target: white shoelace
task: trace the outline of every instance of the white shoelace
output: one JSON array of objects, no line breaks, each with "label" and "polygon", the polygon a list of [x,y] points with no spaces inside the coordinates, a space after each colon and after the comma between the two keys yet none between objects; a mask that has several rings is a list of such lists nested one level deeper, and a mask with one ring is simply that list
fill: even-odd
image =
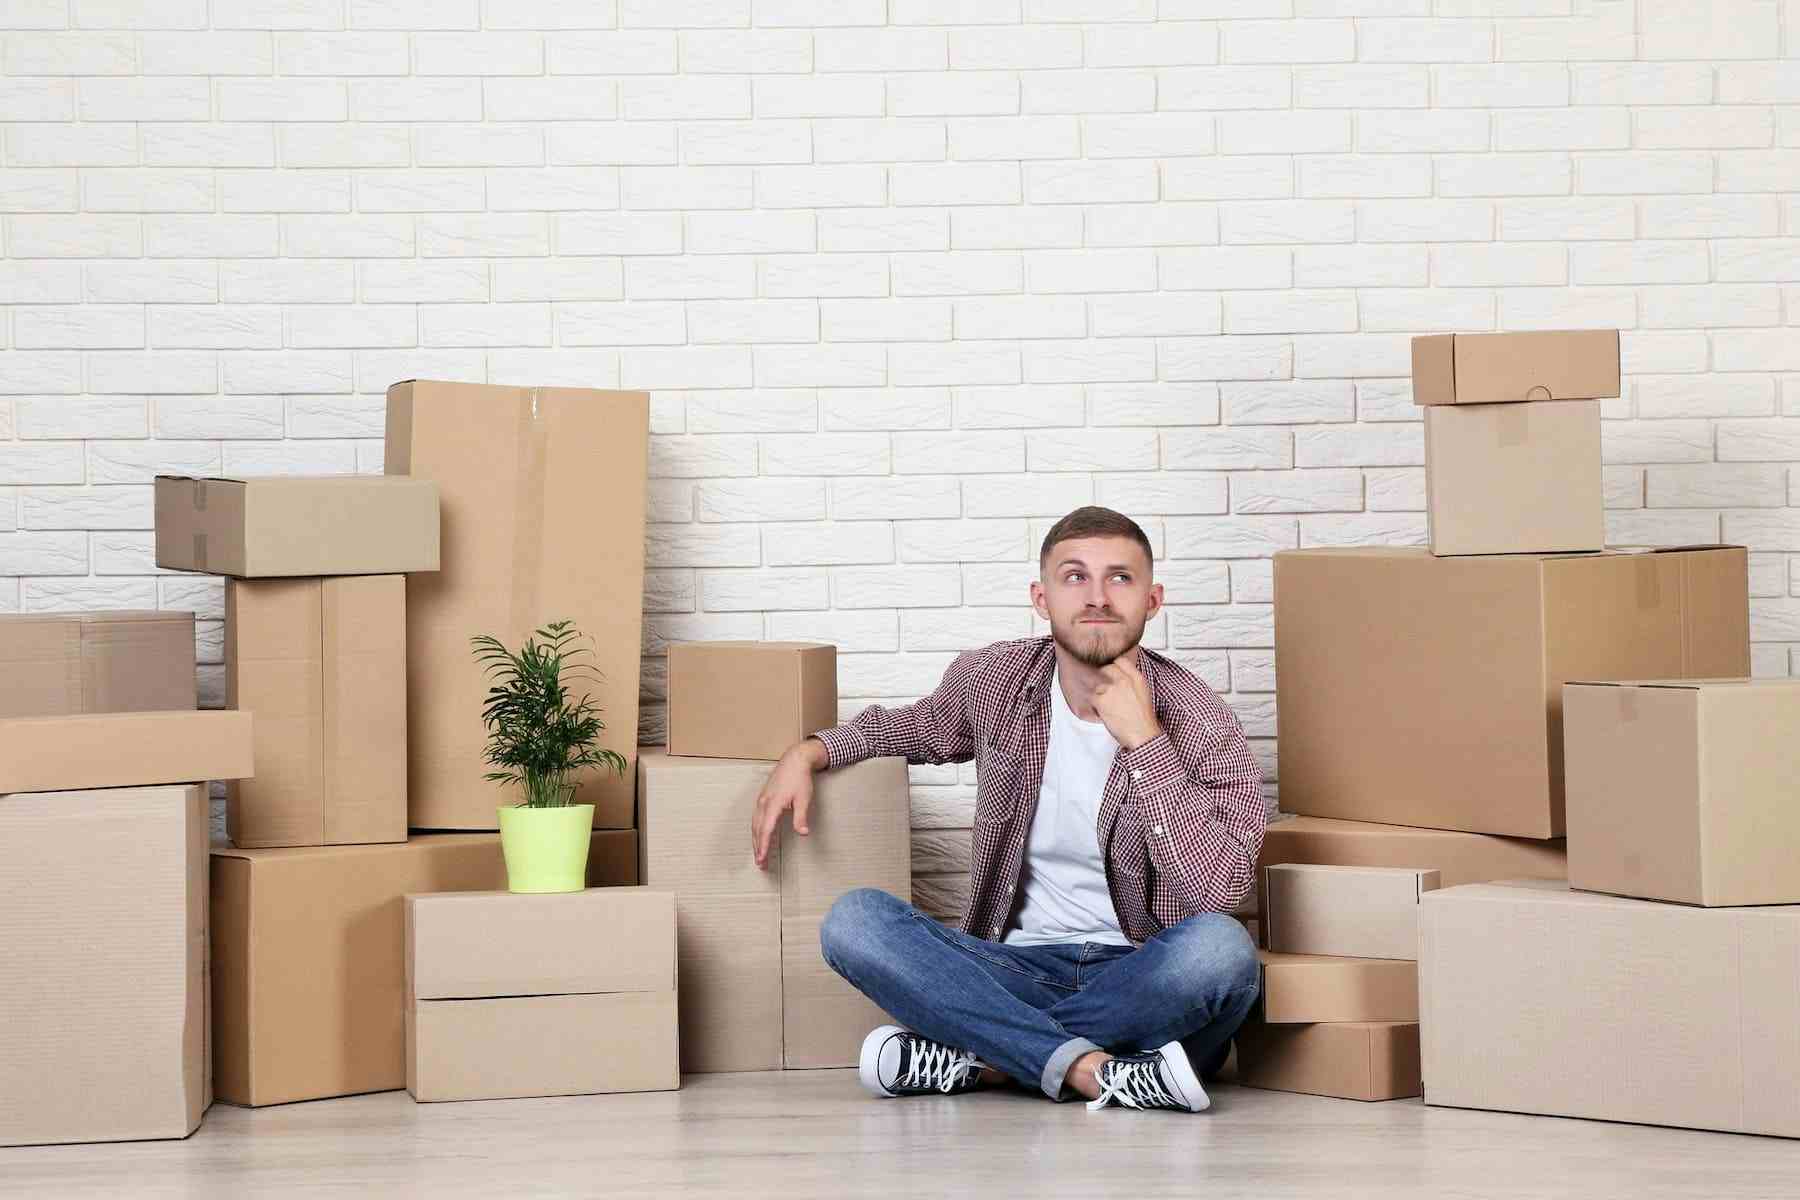
[{"label": "white shoelace", "polygon": [[907,1073],[898,1081],[898,1086],[934,1089],[950,1094],[969,1072],[980,1069],[982,1064],[967,1052],[917,1037],[912,1040]]},{"label": "white shoelace", "polygon": [[1124,1106],[1140,1109],[1152,1107],[1184,1107],[1164,1087],[1156,1060],[1121,1061],[1116,1059],[1103,1066],[1096,1076],[1101,1089],[1099,1097],[1087,1103],[1087,1110],[1098,1110],[1115,1101]]}]

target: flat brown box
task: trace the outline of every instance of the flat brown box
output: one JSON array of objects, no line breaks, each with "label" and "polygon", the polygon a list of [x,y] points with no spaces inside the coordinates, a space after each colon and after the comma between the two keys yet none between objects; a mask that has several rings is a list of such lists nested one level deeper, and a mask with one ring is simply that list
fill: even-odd
[{"label": "flat brown box", "polygon": [[1285,812],[1542,839],[1563,834],[1562,683],[1572,679],[1742,676],[1749,672],[1747,555],[1742,547],[1703,547],[1580,555],[1520,555],[1441,558],[1415,546],[1280,551],[1274,562],[1280,804]]},{"label": "flat brown box", "polygon": [[767,871],[755,867],[747,836],[750,809],[771,768],[767,761],[678,757],[647,750],[639,760],[644,883],[677,892],[683,1070],[695,1072],[855,1066],[862,1036],[888,1018],[822,962],[818,928],[834,900],[856,887],[875,887],[903,898],[910,896],[910,804],[906,765],[900,758],[880,758],[816,776],[810,835],[801,838],[784,819]]},{"label": "flat brown box", "polygon": [[196,705],[195,632],[192,612],[120,611],[0,615],[0,718],[71,715],[89,713],[194,709]]},{"label": "flat brown box", "polygon": [[1266,827],[1259,861],[1259,879],[1266,876],[1266,868],[1285,863],[1322,864],[1367,867],[1402,867],[1437,871],[1442,887],[1507,878],[1566,879],[1567,857],[1564,841],[1527,839],[1304,816],[1280,816]]},{"label": "flat brown box", "polygon": [[196,1129],[211,1099],[206,987],[208,800],[204,785],[0,795],[0,941],[6,946],[6,985],[0,988],[0,1145],[182,1138]]},{"label": "flat brown box", "polygon": [[673,1089],[679,1087],[674,894],[633,887],[612,887],[555,895],[513,895],[502,891],[406,896],[408,1091],[420,1102]]},{"label": "flat brown box", "polygon": [[1564,701],[1571,886],[1583,889],[1709,906],[1800,904],[1800,679],[1734,679],[1574,683],[1565,686]]},{"label": "flat brown box", "polygon": [[439,567],[438,488],[428,480],[356,475],[198,478],[166,475],[155,478],[155,538],[157,567],[248,578],[435,572]]},{"label": "flat brown box", "polygon": [[1278,953],[1262,949],[1262,1020],[1274,1024],[1359,1021],[1418,1021],[1417,963],[1413,961]]},{"label": "flat brown box", "polygon": [[0,720],[0,792],[56,791],[177,784],[247,778],[253,774],[253,722],[249,713],[216,711],[175,711],[84,715]]},{"label": "flat brown box", "polygon": [[[423,835],[399,844],[265,849],[213,849],[211,869],[214,1082],[219,1100],[254,1106],[400,1088],[406,1084],[405,1026],[406,988],[403,896],[410,893],[504,889],[507,879],[496,833]],[[596,831],[591,844],[587,882],[594,886],[637,883],[637,832]]]},{"label": "flat brown box", "polygon": [[1412,338],[1412,378],[1415,404],[1436,405],[1592,399],[1620,396],[1619,336],[1617,330],[1571,330],[1429,335]]},{"label": "flat brown box", "polygon": [[669,650],[668,708],[669,752],[673,755],[775,760],[799,740],[837,723],[836,647],[827,643],[719,641],[670,643]]},{"label": "flat brown box", "polygon": [[1253,1017],[1236,1034],[1237,1080],[1243,1086],[1365,1101],[1379,1101],[1419,1096],[1422,1091],[1420,1064],[1420,1025],[1416,1022],[1355,1022],[1308,1024],[1267,1024]]},{"label": "flat brown box", "polygon": [[590,663],[601,679],[591,689],[606,728],[599,741],[628,762],[623,776],[598,769],[583,774],[576,801],[594,804],[596,827],[629,829],[634,823],[634,764],[637,752],[649,402],[647,393],[497,386],[415,380],[388,388],[385,472],[434,480],[441,495],[443,538],[441,572],[409,580],[407,626],[409,825],[415,829],[496,829],[499,806],[513,799],[498,785],[484,781],[482,706],[488,683],[468,644],[471,635],[492,634],[516,651],[526,637],[551,621],[568,620],[593,641]]},{"label": "flat brown box", "polygon": [[1605,539],[1600,401],[1588,401],[1432,406],[1424,409],[1427,512],[1430,551],[1441,555],[1599,551]]},{"label": "flat brown box", "polygon": [[254,713],[257,777],[227,785],[227,828],[232,844],[244,848],[404,841],[407,830],[405,652],[405,575],[286,580],[227,580],[225,640],[226,707]]},{"label": "flat brown box", "polygon": [[1268,905],[1261,918],[1268,931],[1269,948],[1274,952],[1384,959],[1413,959],[1417,957],[1417,912],[1420,895],[1440,886],[1440,873],[1434,869],[1296,864],[1271,866],[1265,871]]},{"label": "flat brown box", "polygon": [[1702,908],[1573,891],[1554,883],[1530,881],[1449,888],[1428,894],[1422,905],[1421,986],[1425,1099],[1430,1104],[1800,1137],[1800,998],[1795,964],[1800,961],[1800,907]]}]

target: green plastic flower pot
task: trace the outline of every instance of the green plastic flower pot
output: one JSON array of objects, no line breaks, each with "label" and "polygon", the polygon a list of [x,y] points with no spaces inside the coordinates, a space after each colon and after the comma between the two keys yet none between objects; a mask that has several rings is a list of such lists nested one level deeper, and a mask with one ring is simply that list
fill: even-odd
[{"label": "green plastic flower pot", "polygon": [[590,803],[551,808],[529,808],[522,805],[499,807],[500,834],[510,893],[553,893],[583,891],[586,886],[586,871],[592,832],[594,808]]}]

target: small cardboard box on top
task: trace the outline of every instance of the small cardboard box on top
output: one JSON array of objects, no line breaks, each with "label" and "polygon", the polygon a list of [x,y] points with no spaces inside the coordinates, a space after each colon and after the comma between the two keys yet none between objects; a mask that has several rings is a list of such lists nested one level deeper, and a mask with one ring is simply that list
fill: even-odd
[{"label": "small cardboard box on top", "polygon": [[1429,549],[1436,555],[1457,555],[1599,551],[1605,540],[1600,401],[1586,400],[1467,405],[1434,405],[1424,409],[1425,463]]},{"label": "small cardboard box on top", "polygon": [[576,803],[594,803],[597,828],[633,827],[633,764],[637,753],[649,400],[647,393],[408,380],[388,388],[385,457],[386,474],[431,479],[438,487],[442,510],[442,571],[409,580],[406,617],[410,828],[496,830],[501,788],[484,780],[482,709],[488,683],[470,648],[470,636],[490,633],[514,650],[547,623],[569,620],[591,641],[592,697],[606,726],[599,743],[627,760],[622,776],[595,768],[580,776]]},{"label": "small cardboard box on top", "polygon": [[163,568],[248,578],[435,572],[439,566],[438,488],[428,480],[353,475],[205,478],[165,475],[154,480],[156,565]]},{"label": "small cardboard box on top", "polygon": [[225,637],[226,707],[255,713],[257,778],[227,786],[227,829],[233,845],[244,848],[404,841],[406,834],[405,576],[389,575],[287,580],[227,580]]},{"label": "small cardboard box on top", "polygon": [[791,642],[720,641],[670,643],[668,667],[668,744],[671,755],[775,760],[802,738],[837,723],[836,647],[830,644]]},{"label": "small cardboard box on top", "polygon": [[192,612],[103,611],[93,612],[0,615],[0,718],[58,716],[91,713],[195,709],[196,705],[195,624]]},{"label": "small cardboard box on top", "polygon": [[1712,546],[1593,554],[1438,557],[1419,547],[1324,548],[1279,552],[1273,560],[1280,771],[1282,809],[1298,814],[1537,838],[1564,834],[1562,684],[1571,679],[1743,676],[1749,673],[1748,558],[1742,547]]},{"label": "small cardboard box on top", "polygon": [[1800,904],[1800,679],[1730,679],[1568,683],[1563,690],[1570,885],[1582,889],[1708,906]]},{"label": "small cardboard box on top", "polygon": [[1439,886],[1441,875],[1436,869],[1285,864],[1266,868],[1267,907],[1261,914],[1270,950],[1281,953],[1384,959],[1417,959],[1417,911],[1420,895]]},{"label": "small cardboard box on top", "polygon": [[1621,379],[1619,331],[1600,329],[1428,335],[1411,339],[1413,397],[1422,406],[1586,400],[1619,396]]},{"label": "small cardboard box on top", "polygon": [[[411,893],[497,890],[506,887],[506,871],[496,833],[421,835],[396,844],[259,849],[214,848],[211,859],[212,967],[215,1085],[218,1099],[251,1107],[406,1087],[405,1016],[406,1001],[404,896]],[[637,833],[626,830],[594,832],[588,862],[589,886],[637,883]]]},{"label": "small cardboard box on top", "polygon": [[906,764],[899,758],[879,758],[816,776],[809,835],[799,836],[784,817],[766,871],[754,865],[746,832],[753,805],[771,767],[767,761],[681,757],[646,750],[639,762],[644,884],[677,893],[682,1065],[687,1072],[854,1066],[863,1035],[887,1018],[824,963],[819,947],[819,928],[833,902],[854,887],[875,887],[904,898],[910,895],[910,804]]},{"label": "small cardboard box on top", "polygon": [[500,891],[406,896],[408,1091],[420,1102],[674,1089],[679,1087],[674,894],[635,887],[607,887],[566,894],[515,895]]},{"label": "small cardboard box on top", "polygon": [[1795,983],[1795,964],[1800,961],[1800,907],[1702,908],[1574,891],[1554,882],[1526,881],[1451,887],[1427,894],[1421,905],[1421,1019],[1426,1103],[1430,1104],[1800,1137],[1800,990]]},{"label": "small cardboard box on top", "polygon": [[6,946],[6,985],[0,988],[0,1145],[182,1138],[197,1128],[211,1099],[207,1012],[207,787],[190,785],[0,795],[0,941]]},{"label": "small cardboard box on top", "polygon": [[253,774],[253,721],[249,713],[214,711],[156,711],[0,720],[0,793],[58,791],[176,784],[248,778]]}]

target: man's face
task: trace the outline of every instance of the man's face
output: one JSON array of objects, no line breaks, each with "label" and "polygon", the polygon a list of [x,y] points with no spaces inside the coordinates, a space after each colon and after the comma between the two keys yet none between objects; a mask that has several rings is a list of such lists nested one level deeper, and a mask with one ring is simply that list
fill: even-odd
[{"label": "man's face", "polygon": [[1132,538],[1107,536],[1064,540],[1053,546],[1043,564],[1040,579],[1031,585],[1034,609],[1050,623],[1055,642],[1081,662],[1094,667],[1105,666],[1137,645],[1147,622],[1162,606],[1163,588],[1151,581],[1151,564],[1142,547]]}]

